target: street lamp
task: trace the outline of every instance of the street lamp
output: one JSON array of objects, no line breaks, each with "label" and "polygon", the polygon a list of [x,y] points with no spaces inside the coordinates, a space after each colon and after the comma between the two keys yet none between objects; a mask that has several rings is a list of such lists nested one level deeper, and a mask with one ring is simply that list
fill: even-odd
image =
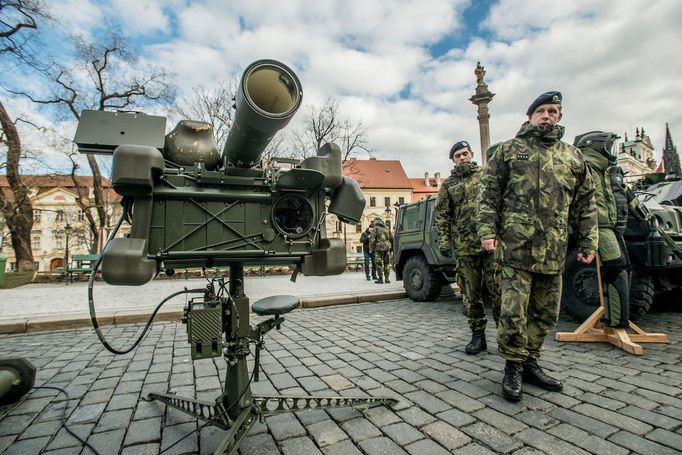
[{"label": "street lamp", "polygon": [[68,277],[69,260],[69,238],[72,228],[67,220],[67,222],[64,228],[65,236],[65,251],[64,264],[65,282],[68,286],[68,282],[69,276]]}]

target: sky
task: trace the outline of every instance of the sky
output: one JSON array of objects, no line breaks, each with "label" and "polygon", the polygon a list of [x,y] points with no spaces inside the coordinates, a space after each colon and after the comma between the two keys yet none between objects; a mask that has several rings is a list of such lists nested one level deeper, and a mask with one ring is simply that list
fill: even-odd
[{"label": "sky", "polygon": [[[87,36],[107,20],[116,25],[142,58],[177,74],[179,95],[188,94],[197,84],[210,87],[239,75],[248,64],[263,57],[278,60],[290,66],[302,81],[304,105],[320,105],[328,96],[338,100],[342,114],[366,126],[368,142],[377,159],[400,160],[409,177],[423,177],[425,172],[447,175],[452,166],[447,153],[454,142],[469,140],[480,163],[480,146],[476,108],[469,100],[476,86],[475,68],[478,61],[486,68],[485,81],[495,95],[489,106],[491,144],[512,138],[526,119],[525,111],[537,94],[552,90],[562,91],[566,142],[585,131],[606,130],[634,137],[636,128],[644,128],[655,148],[655,158],[660,159],[667,121],[676,144],[682,144],[682,56],[682,3],[678,0],[582,0],[562,1],[520,0],[479,1],[467,0],[270,0],[63,0],[49,3],[52,17],[67,30]],[[0,91],[3,102],[15,112],[31,111],[41,121],[53,121],[48,111],[36,111],[35,105]],[[76,125],[69,121],[59,125],[67,136]],[[48,48],[59,53],[58,40],[48,40]],[[301,109],[289,128],[294,128],[303,116]]]}]

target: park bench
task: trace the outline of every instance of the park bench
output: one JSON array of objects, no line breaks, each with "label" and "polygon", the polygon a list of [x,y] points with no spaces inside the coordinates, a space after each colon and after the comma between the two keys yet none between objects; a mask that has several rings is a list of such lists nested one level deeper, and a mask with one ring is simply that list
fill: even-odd
[{"label": "park bench", "polygon": [[67,283],[69,282],[73,283],[73,275],[80,273],[91,273],[96,263],[99,258],[99,256],[95,254],[83,254],[81,255],[73,255],[71,258],[70,263],[67,267]]}]

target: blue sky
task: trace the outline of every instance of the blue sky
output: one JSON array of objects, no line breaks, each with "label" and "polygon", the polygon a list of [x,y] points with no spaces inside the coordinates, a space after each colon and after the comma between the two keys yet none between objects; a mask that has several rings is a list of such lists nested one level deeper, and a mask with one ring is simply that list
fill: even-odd
[{"label": "blue sky", "polygon": [[[275,58],[294,68],[302,82],[305,104],[321,104],[326,97],[338,99],[343,114],[364,124],[377,159],[400,159],[409,176],[420,177],[426,172],[447,174],[451,166],[446,154],[454,141],[466,140],[479,149],[476,109],[468,100],[475,88],[474,69],[478,60],[486,67],[486,81],[495,97],[490,105],[492,143],[511,138],[525,119],[525,110],[535,96],[550,89],[564,92],[564,120],[567,141],[586,131],[601,129],[634,136],[635,127],[644,127],[660,156],[667,121],[674,139],[682,142],[682,112],[679,108],[682,85],[679,45],[682,37],[682,2],[675,0],[646,1],[588,0],[561,1],[527,0],[472,1],[468,0],[322,0],[314,2],[303,0],[100,0],[64,0],[49,3],[60,34],[64,30],[90,35],[108,19],[131,41],[143,60],[160,65],[176,74],[180,94],[188,94],[195,85],[211,86],[239,75],[250,62],[260,58]],[[29,115],[37,121],[53,122],[48,112],[1,92],[3,103],[16,114]],[[9,74],[10,82],[41,91],[40,82],[34,78]],[[40,137],[27,133],[31,147],[53,153]],[[73,122],[56,124],[63,136],[73,134]],[[296,129],[299,113],[288,129]],[[48,44],[60,43],[53,34]],[[159,105],[154,113],[164,113]],[[50,47],[55,54],[62,48]]]}]

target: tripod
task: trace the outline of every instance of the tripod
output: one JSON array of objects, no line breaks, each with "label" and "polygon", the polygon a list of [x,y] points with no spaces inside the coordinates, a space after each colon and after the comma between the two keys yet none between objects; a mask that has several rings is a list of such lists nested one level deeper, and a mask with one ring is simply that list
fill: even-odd
[{"label": "tripod", "polygon": [[[407,405],[399,399],[388,397],[295,396],[269,395],[253,395],[250,387],[252,379],[259,380],[260,352],[264,344],[264,335],[274,327],[279,330],[284,319],[281,315],[301,306],[298,297],[282,295],[273,296],[258,300],[252,305],[253,312],[260,316],[274,316],[251,327],[249,321],[249,298],[244,294],[243,281],[243,264],[229,265],[228,291],[222,278],[211,281],[204,296],[189,301],[183,319],[186,323],[194,359],[223,356],[227,363],[226,377],[223,393],[211,402],[177,396],[171,393],[162,394],[150,393],[148,399],[158,400],[167,405],[229,432],[213,454],[233,454],[256,420],[275,414],[293,412],[309,409],[327,409],[343,407],[362,409],[385,405],[395,410],[405,409]],[[246,358],[250,353],[249,343],[255,343],[254,372],[249,376]],[[217,290],[213,282],[218,284]]]}]

